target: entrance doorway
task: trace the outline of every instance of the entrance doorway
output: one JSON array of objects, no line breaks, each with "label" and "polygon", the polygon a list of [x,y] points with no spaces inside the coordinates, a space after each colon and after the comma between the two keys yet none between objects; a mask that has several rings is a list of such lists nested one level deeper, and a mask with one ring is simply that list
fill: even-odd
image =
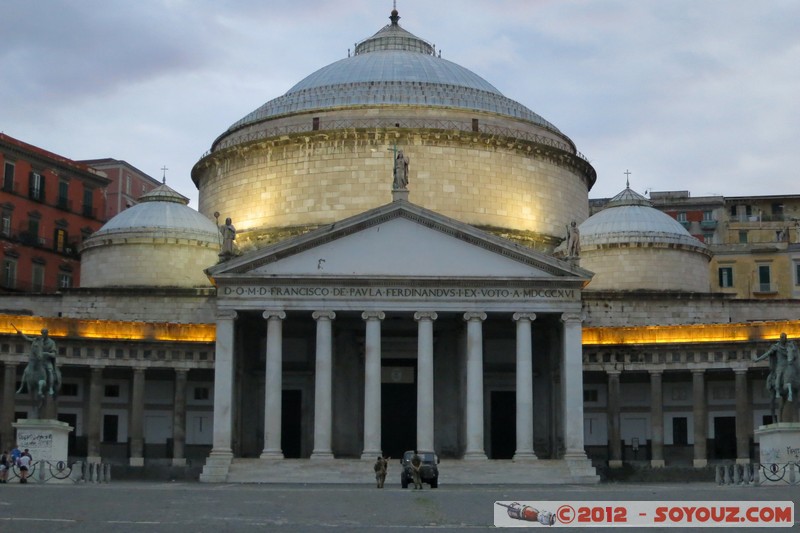
[{"label": "entrance doorway", "polygon": [[516,391],[492,391],[490,396],[491,406],[490,422],[491,426],[490,441],[490,459],[509,459],[513,457],[516,447]]},{"label": "entrance doorway", "polygon": [[381,407],[381,444],[384,455],[393,458],[399,458],[407,450],[414,450],[416,446],[417,397],[416,382],[416,369],[415,360],[403,359],[384,359],[382,364]]},{"label": "entrance doorway", "polygon": [[302,413],[302,390],[282,390],[282,397],[281,436],[281,447],[285,458],[300,458],[302,451],[301,443]]},{"label": "entrance doorway", "polygon": [[728,416],[724,417],[714,417],[714,457],[718,459],[736,459],[736,429],[735,431],[736,419],[734,416]]}]

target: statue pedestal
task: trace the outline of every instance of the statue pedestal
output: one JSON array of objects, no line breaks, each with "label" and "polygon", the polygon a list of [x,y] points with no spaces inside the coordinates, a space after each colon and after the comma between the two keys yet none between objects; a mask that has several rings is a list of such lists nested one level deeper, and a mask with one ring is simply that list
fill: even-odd
[{"label": "statue pedestal", "polygon": [[777,423],[759,427],[755,432],[755,438],[760,446],[760,480],[762,485],[771,485],[778,484],[783,485],[800,483],[800,473],[797,469],[800,465],[800,423],[794,422],[790,423]]},{"label": "statue pedestal", "polygon": [[34,461],[48,461],[54,464],[63,461],[66,465],[68,458],[68,435],[74,428],[65,422],[49,419],[22,419],[12,424],[17,433],[16,443],[20,451],[28,449]]}]

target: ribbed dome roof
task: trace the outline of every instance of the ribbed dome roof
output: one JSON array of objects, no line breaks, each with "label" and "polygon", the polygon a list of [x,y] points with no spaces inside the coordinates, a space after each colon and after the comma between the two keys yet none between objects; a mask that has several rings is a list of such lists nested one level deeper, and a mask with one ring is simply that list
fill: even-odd
[{"label": "ribbed dome roof", "polygon": [[464,67],[435,56],[433,46],[398,26],[399,15],[393,10],[390,24],[356,46],[355,55],[321,68],[298,83],[284,95],[268,102],[232,125],[228,131],[270,118],[290,113],[357,105],[422,105],[460,108],[490,112],[526,120],[559,133],[556,127],[521,104],[504,96],[487,81]]},{"label": "ribbed dome roof", "polygon": [[706,251],[706,245],[692,236],[679,222],[662,212],[654,208],[649,200],[630,189],[627,188],[608,202],[606,208],[585,220],[579,227],[582,249],[614,244],[637,243],[669,244],[680,245]]},{"label": "ribbed dome roof", "polygon": [[121,212],[115,216],[89,238],[93,239],[124,233],[144,233],[195,239],[206,242],[219,243],[219,232],[215,223],[196,211],[188,207],[188,199],[164,184],[163,184],[139,198],[139,203]]}]

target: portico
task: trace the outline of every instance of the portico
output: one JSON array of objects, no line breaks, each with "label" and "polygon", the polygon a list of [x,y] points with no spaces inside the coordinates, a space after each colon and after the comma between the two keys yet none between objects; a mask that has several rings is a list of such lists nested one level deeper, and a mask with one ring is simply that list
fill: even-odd
[{"label": "portico", "polygon": [[[247,457],[270,461],[291,457],[325,461],[349,458],[372,460],[380,454],[396,456],[405,449],[434,451],[447,458],[483,461],[500,458],[531,462],[542,458],[586,461],[583,444],[580,293],[590,274],[574,266],[534,252],[401,200],[336,224],[208,269],[218,288],[217,355],[215,373],[214,446],[201,479],[208,481],[224,481],[231,459]],[[503,421],[509,406],[513,412],[511,425]]]}]

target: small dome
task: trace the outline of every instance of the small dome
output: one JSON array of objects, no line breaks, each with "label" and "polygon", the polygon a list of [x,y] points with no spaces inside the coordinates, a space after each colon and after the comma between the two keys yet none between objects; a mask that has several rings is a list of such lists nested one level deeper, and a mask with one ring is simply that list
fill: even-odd
[{"label": "small dome", "polygon": [[594,247],[601,247],[616,244],[645,243],[654,243],[680,245],[700,250],[707,251],[707,246],[694,237],[676,220],[653,207],[650,201],[629,188],[626,189],[611,199],[603,210],[589,218],[580,225],[581,245],[582,250]]},{"label": "small dome", "polygon": [[92,235],[91,239],[133,232],[161,233],[215,243],[219,242],[219,232],[215,223],[200,213],[188,207],[188,199],[164,184],[139,198],[139,203],[123,211],[114,217]]},{"label": "small dome", "polygon": [[683,226],[671,217],[653,207],[650,200],[627,188],[609,201],[605,209],[588,218],[579,226],[580,236],[580,265],[595,274],[587,290],[644,290],[655,291],[710,292],[710,281],[708,263],[711,255],[706,245],[689,234]]},{"label": "small dome", "polygon": [[208,287],[210,283],[203,270],[216,263],[220,246],[220,234],[216,224],[198,212],[188,207],[188,199],[164,184],[139,198],[139,203],[116,215],[81,245],[81,286],[89,288],[100,287],[168,287],[185,288]]}]

